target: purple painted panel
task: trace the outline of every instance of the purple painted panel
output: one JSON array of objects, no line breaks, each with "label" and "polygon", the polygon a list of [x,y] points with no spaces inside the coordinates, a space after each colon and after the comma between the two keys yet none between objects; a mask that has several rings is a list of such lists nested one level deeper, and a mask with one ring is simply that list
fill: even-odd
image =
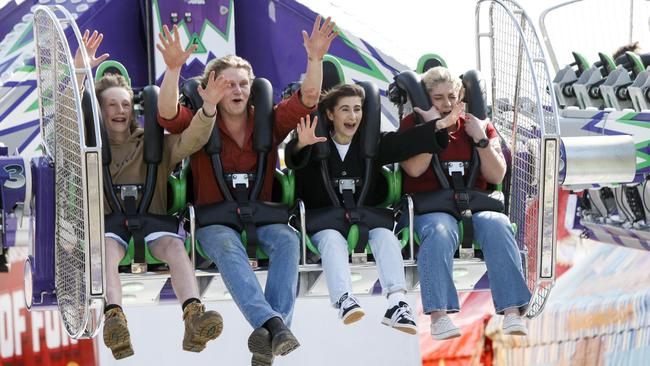
[{"label": "purple painted panel", "polygon": [[0,206],[5,210],[1,213],[5,218],[6,229],[1,241],[5,247],[11,247],[15,246],[16,225],[17,221],[15,217],[9,217],[8,214],[12,212],[17,203],[24,201],[26,177],[24,163],[22,157],[2,157],[0,160]]},{"label": "purple painted panel", "polygon": [[54,170],[48,157],[39,157],[32,160],[33,193],[35,201],[35,232],[32,263],[33,289],[33,297],[34,307],[49,306],[56,302],[55,291],[55,249],[54,238],[55,234],[54,197]]},{"label": "purple painted panel", "polygon": [[[110,1],[100,0],[81,16],[77,20],[78,26],[81,31],[95,29],[104,34],[103,42],[97,54],[110,53],[110,59],[119,61],[126,67],[134,87],[143,87],[148,85],[147,56],[147,48],[144,21],[145,17],[141,7],[137,6],[133,0],[114,0]],[[76,41],[71,43],[76,45]],[[119,19],[119,23],[115,22]]]},{"label": "purple painted panel", "polygon": [[169,26],[173,23],[171,18],[163,18],[173,13],[178,13],[178,23],[184,20],[184,14],[187,12],[191,13],[191,22],[185,22],[191,34],[195,33],[200,35],[202,26],[205,20],[209,21],[218,28],[224,35],[227,31],[229,12],[220,13],[220,7],[230,8],[230,0],[201,0],[202,4],[193,3],[187,0],[179,1],[168,1],[162,0],[157,2],[162,19],[161,22]]},{"label": "purple painted panel", "polygon": [[[237,54],[251,62],[256,76],[269,79],[274,87],[274,93],[275,101],[279,100],[283,88],[291,82],[299,80],[301,74],[305,72],[307,57],[303,46],[302,29],[310,33],[317,14],[308,8],[294,1],[275,1],[271,3],[266,0],[247,0],[235,2],[235,22],[236,26]],[[366,67],[367,65],[357,52],[346,44],[339,37],[333,42],[329,53]],[[274,5],[275,22],[269,16],[270,3]]]},{"label": "purple painted panel", "polygon": [[6,35],[12,31],[14,26],[22,21],[22,17],[26,14],[30,12],[31,6],[38,2],[35,0],[30,1],[24,1],[18,6],[15,1],[9,1],[5,6],[0,9],[0,40],[2,40]]}]

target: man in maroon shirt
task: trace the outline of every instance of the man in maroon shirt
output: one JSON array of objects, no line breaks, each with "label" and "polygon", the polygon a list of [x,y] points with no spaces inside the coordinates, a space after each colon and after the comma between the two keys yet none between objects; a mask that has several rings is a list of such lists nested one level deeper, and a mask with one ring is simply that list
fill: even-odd
[{"label": "man in maroon shirt", "polygon": [[[436,124],[437,129],[447,128],[449,135],[449,143],[446,150],[438,154],[440,161],[471,161],[472,145],[476,146],[480,160],[480,174],[473,188],[484,190],[488,188],[488,184],[499,184],[505,176],[506,162],[502,152],[496,130],[488,120],[481,120],[468,113],[463,116],[464,104],[458,100],[461,84],[459,79],[454,77],[443,66],[427,70],[422,79],[433,106],[427,112],[417,108],[413,109],[425,120]],[[458,298],[452,275],[453,256],[459,244],[458,223],[452,215],[441,212],[432,212],[414,216],[414,230],[421,240],[417,263],[419,272],[424,312],[431,315],[431,332],[434,339],[441,340],[460,336],[460,329],[453,324],[447,314],[460,311]],[[508,217],[500,212],[483,211],[472,214],[474,238],[481,246],[487,266],[493,300],[497,313],[504,314],[503,329],[506,334],[527,335],[527,329],[521,317],[522,312],[527,306],[531,296],[522,273],[522,267],[517,246]],[[406,174],[404,178],[404,193],[410,193],[436,190],[441,187],[431,168],[432,154],[425,153],[413,157],[400,163]],[[401,122],[400,130],[411,128],[416,118],[411,114]]]},{"label": "man in maroon shirt", "polygon": [[[247,254],[238,232],[224,225],[209,225],[197,229],[197,236],[205,252],[216,264],[231,295],[254,330],[248,341],[249,350],[253,353],[252,365],[271,365],[275,355],[286,355],[300,345],[285,323],[289,323],[294,305],[298,274],[299,250],[299,241],[295,232],[287,224],[274,224],[256,227],[260,247],[270,256],[270,262],[265,292],[263,292],[249,263]],[[254,78],[251,65],[245,60],[236,56],[226,56],[210,62],[206,67],[201,84],[216,77],[218,82],[225,82],[228,86],[219,99],[215,128],[219,128],[222,141],[221,158],[225,174],[256,171],[257,155],[253,148],[253,120],[254,110],[248,105],[251,84]],[[307,67],[301,89],[290,98],[275,107],[273,130],[273,148],[268,160],[265,179],[259,199],[263,201],[270,201],[273,175],[277,159],[277,146],[299,122],[301,118],[315,110],[319,99],[322,77],[322,60],[337,33],[333,32],[334,24],[329,18],[321,25],[321,17],[317,16],[310,36],[303,30],[304,44],[307,55]],[[163,44],[178,43],[177,53],[164,58],[167,68],[161,87],[158,106],[160,124],[174,134],[186,128],[192,117],[192,111],[178,104],[179,93],[178,88],[180,69],[192,50],[183,51],[177,37],[172,37],[166,29],[167,38],[160,37]],[[196,204],[209,204],[224,201],[216,182],[209,157],[202,149],[191,157],[191,164]]]}]

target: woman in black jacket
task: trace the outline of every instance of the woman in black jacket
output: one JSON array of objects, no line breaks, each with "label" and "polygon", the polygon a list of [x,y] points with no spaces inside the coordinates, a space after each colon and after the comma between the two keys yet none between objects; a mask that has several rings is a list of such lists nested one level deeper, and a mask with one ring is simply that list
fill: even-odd
[{"label": "woman in black jacket", "polygon": [[[297,137],[290,141],[285,150],[285,159],[287,166],[296,171],[296,195],[306,203],[308,221],[310,210],[331,207],[332,202],[326,191],[321,172],[321,162],[312,157],[312,146],[317,143],[328,143],[331,151],[327,163],[332,180],[353,178],[357,183],[362,179],[365,165],[361,152],[360,136],[357,132],[363,118],[364,89],[356,85],[343,84],[335,87],[322,96],[319,107],[330,126],[330,138],[316,136],[317,117],[311,122],[308,115],[297,127]],[[403,264],[400,245],[391,228],[378,227],[369,230],[369,244],[377,264],[383,293],[387,295],[389,305],[381,323],[410,334],[416,334],[416,327],[411,309],[405,301],[406,291]],[[339,308],[339,318],[346,324],[351,324],[366,315],[352,294],[350,271],[348,264],[348,244],[346,239],[338,230],[325,229],[311,234],[311,240],[319,250],[333,307]],[[420,153],[437,151],[441,145],[446,145],[447,134],[436,134],[434,123],[426,123],[403,133],[394,132],[381,134],[379,140],[379,149],[372,168],[371,181],[365,205],[376,206],[384,200],[387,194],[387,184],[381,173],[382,165],[403,160]],[[343,202],[338,185],[334,189],[340,201]],[[360,189],[356,189],[354,195],[357,201]]]}]

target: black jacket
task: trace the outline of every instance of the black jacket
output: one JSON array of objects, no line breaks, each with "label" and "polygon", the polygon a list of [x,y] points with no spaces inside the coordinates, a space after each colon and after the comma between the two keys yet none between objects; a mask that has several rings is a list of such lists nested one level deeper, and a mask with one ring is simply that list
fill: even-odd
[{"label": "black jacket", "polygon": [[[402,132],[390,132],[381,134],[378,142],[379,146],[378,153],[374,160],[371,181],[364,206],[375,206],[384,201],[387,195],[387,183],[380,170],[383,165],[402,161],[421,153],[434,153],[446,148],[448,141],[447,130],[435,131],[435,123],[425,123]],[[307,209],[313,209],[333,206],[326,191],[321,173],[321,162],[315,160],[312,156],[312,146],[308,146],[297,152],[295,151],[298,140],[295,136],[287,145],[285,149],[285,160],[287,167],[294,170],[296,175],[296,197],[303,200]],[[357,178],[362,179],[365,164],[360,152],[360,129],[354,136],[343,162],[330,136],[325,143],[329,144],[330,152],[327,162],[331,180],[339,178]],[[356,188],[355,200],[358,200],[361,186],[360,181]],[[333,187],[339,198],[340,202],[343,202],[337,186]]]}]

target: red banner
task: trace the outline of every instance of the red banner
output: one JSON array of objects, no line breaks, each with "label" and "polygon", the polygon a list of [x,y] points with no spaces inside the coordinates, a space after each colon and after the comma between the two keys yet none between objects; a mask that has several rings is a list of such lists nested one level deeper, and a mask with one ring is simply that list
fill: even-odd
[{"label": "red banner", "polygon": [[29,311],[25,308],[23,284],[23,265],[20,259],[11,264],[9,273],[0,273],[0,366],[93,366],[98,364],[95,357],[95,346],[93,340],[73,340],[68,336],[60,319],[58,311]]}]

